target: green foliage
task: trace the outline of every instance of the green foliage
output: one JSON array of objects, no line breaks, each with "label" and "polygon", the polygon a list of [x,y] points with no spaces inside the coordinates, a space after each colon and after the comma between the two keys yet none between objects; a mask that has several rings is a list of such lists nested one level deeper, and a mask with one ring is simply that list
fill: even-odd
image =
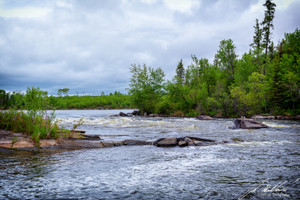
[{"label": "green foliage", "polygon": [[80,126],[84,124],[84,120],[85,119],[81,118],[73,125],[73,130],[74,130]]},{"label": "green foliage", "polygon": [[58,95],[61,96],[62,96],[63,93],[66,97],[70,89],[68,88],[62,88],[64,89],[59,89],[58,91]]},{"label": "green foliage", "polygon": [[220,44],[220,49],[217,53],[214,65],[210,64],[207,59],[203,58],[199,59],[193,55],[192,58],[193,62],[184,70],[183,66],[180,61],[176,68],[176,74],[172,81],[165,83],[160,83],[160,87],[155,84],[155,88],[166,89],[159,92],[159,97],[152,101],[150,100],[153,93],[148,88],[147,82],[150,76],[146,67],[136,66],[132,71],[133,75],[132,77],[136,82],[132,81],[130,93],[136,101],[135,106],[140,109],[152,113],[166,114],[173,116],[193,116],[200,113],[210,115],[227,117],[250,116],[256,114],[266,113],[279,114],[299,114],[299,109],[300,101],[299,92],[300,58],[299,53],[294,53],[299,51],[300,34],[298,29],[293,33],[285,34],[285,38],[281,44],[277,47],[278,51],[275,51],[266,58],[260,51],[256,54],[251,53],[245,53],[241,59],[238,59],[234,51],[235,47],[231,40],[223,40]]},{"label": "green foliage", "polygon": [[181,59],[177,66],[176,70],[176,74],[175,78],[177,83],[182,86],[184,84],[185,70],[183,66],[182,59]]},{"label": "green foliage", "polygon": [[231,39],[227,39],[229,40],[222,40],[220,43],[219,49],[216,55],[215,56],[214,64],[218,67],[224,71],[224,77],[227,81],[227,86],[228,86],[233,82],[235,73],[236,63],[236,58],[238,57],[235,52],[235,48],[236,48]]},{"label": "green foliage", "polygon": [[146,67],[134,66],[131,71],[132,75],[130,93],[136,101],[133,105],[144,111],[179,116],[194,115],[198,113],[224,117],[229,116],[234,117],[244,115],[251,115],[264,113],[281,114],[299,114],[300,110],[300,55],[300,32],[298,28],[292,33],[286,33],[285,37],[279,45],[275,46],[271,39],[271,31],[273,28],[273,22],[276,4],[270,0],[266,0],[264,7],[266,7],[264,21],[260,24],[257,18],[254,28],[253,44],[249,45],[253,48],[239,59],[235,52],[235,46],[231,39],[221,41],[213,64],[210,64],[207,59],[203,58],[198,59],[194,54],[192,57],[193,62],[184,69],[181,59],[176,68],[176,74],[172,81],[168,81],[167,84],[160,84],[161,88],[165,88],[165,92],[160,94],[154,101],[149,101],[151,92],[145,89],[149,75]]},{"label": "green foliage", "polygon": [[[57,138],[58,134],[57,133],[58,126],[54,122],[55,116],[54,111],[49,115],[47,114],[47,110],[50,106],[48,97],[46,92],[42,91],[38,88],[27,88],[26,93],[23,98],[18,99],[16,102],[23,102],[15,105],[18,106],[9,110],[0,112],[0,128],[16,132],[21,132],[31,136],[32,140],[36,147],[40,148],[40,139],[49,138]],[[21,106],[24,109],[27,111],[20,111],[16,109]]]},{"label": "green foliage", "polygon": [[57,109],[119,109],[130,108],[134,107],[131,104],[130,100],[130,96],[116,92],[113,94],[107,95],[103,94],[100,96],[71,96],[57,97],[51,96],[50,99],[51,105]]},{"label": "green foliage", "polygon": [[164,77],[165,75],[161,68],[154,69],[145,65],[141,66],[142,65],[134,65],[130,68],[132,75],[130,81],[130,86],[129,93],[132,98],[132,104],[138,108],[139,108],[142,113],[152,113],[156,108],[156,104],[160,101],[162,96],[164,92]]}]

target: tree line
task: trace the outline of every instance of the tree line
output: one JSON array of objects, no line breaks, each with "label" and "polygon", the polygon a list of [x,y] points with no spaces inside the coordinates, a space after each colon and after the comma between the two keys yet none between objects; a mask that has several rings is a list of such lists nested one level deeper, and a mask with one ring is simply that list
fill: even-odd
[{"label": "tree line", "polygon": [[[133,108],[130,99],[129,95],[118,92],[111,93],[106,96],[103,91],[100,96],[68,96],[67,93],[70,90],[67,88],[63,89],[59,89],[58,92],[59,96],[49,96],[47,91],[43,91],[38,88],[31,87],[33,88],[27,88],[26,93],[31,90],[34,91],[36,90],[44,94],[45,98],[49,103],[45,109],[116,109]],[[4,90],[0,90],[0,109],[8,109],[12,108],[19,109],[25,109],[26,99],[26,95],[18,92],[9,93]]]},{"label": "tree line", "polygon": [[265,9],[264,21],[260,22],[256,19],[254,27],[254,32],[253,41],[248,52],[244,53],[240,59],[236,53],[236,47],[231,39],[221,40],[219,47],[212,64],[205,58],[199,58],[192,54],[192,63],[184,67],[182,60],[179,61],[176,70],[176,74],[172,80],[165,80],[165,74],[161,68],[153,68],[142,65],[133,64],[130,69],[131,75],[129,92],[133,106],[140,109],[141,113],[153,113],[177,116],[194,116],[200,114],[222,117],[233,117],[245,115],[248,116],[256,114],[279,114],[294,115],[299,114],[300,96],[299,82],[300,66],[300,32],[298,28],[293,32],[285,34],[283,38],[276,47],[271,39],[276,4],[270,0],[266,0],[264,5]]}]

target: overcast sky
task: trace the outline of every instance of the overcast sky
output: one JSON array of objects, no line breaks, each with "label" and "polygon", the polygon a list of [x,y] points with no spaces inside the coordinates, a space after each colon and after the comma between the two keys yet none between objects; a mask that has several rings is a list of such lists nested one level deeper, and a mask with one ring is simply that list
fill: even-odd
[{"label": "overcast sky", "polygon": [[[218,49],[220,40],[231,38],[236,46],[236,51],[239,56],[248,51],[254,32],[255,19],[263,20],[265,8],[263,6],[265,0],[25,0],[0,0],[0,88],[9,91],[24,91],[29,86],[39,87],[43,90],[47,90],[51,94],[56,94],[59,88],[70,88],[70,93],[77,94],[91,94],[98,95],[103,91],[107,93],[117,91],[125,93],[129,83],[131,64],[145,64],[154,68],[161,67],[166,74],[166,78],[170,79],[174,76],[176,67],[181,58],[185,67],[191,63],[191,54],[195,55],[199,58],[208,58],[211,62]],[[276,45],[286,32],[290,33],[300,26],[300,0],[273,0],[277,5],[275,13],[273,38]]]}]

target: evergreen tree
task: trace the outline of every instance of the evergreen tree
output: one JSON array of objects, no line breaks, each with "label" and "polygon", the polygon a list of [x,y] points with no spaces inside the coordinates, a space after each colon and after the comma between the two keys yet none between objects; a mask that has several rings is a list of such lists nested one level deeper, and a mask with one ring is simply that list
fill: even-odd
[{"label": "evergreen tree", "polygon": [[179,85],[183,86],[184,82],[185,72],[185,70],[183,66],[182,59],[181,59],[178,64],[176,70],[176,81]]},{"label": "evergreen tree", "polygon": [[262,23],[263,29],[262,27],[263,35],[263,46],[265,50],[265,54],[266,58],[268,56],[268,52],[269,46],[271,43],[271,29],[274,29],[273,22],[273,21],[275,14],[275,10],[276,4],[271,1],[273,0],[266,0],[265,4],[262,5],[266,8],[265,13],[264,19]]},{"label": "evergreen tree", "polygon": [[250,45],[253,49],[254,55],[257,57],[259,57],[261,51],[262,33],[262,28],[261,30],[260,25],[258,19],[256,19],[256,25],[254,26],[254,30],[253,43],[250,44]]}]

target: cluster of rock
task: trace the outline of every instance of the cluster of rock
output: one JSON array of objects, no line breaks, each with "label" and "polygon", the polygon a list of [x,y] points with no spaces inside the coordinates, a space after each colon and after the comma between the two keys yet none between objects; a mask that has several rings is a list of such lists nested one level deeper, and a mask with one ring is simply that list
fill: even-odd
[{"label": "cluster of rock", "polygon": [[101,140],[100,145],[99,147],[101,148],[108,147],[123,146],[123,145],[125,146],[129,146],[146,145],[151,145],[154,143],[150,142],[141,140],[126,140],[122,141],[102,141]]},{"label": "cluster of rock", "polygon": [[182,137],[178,138],[174,137],[166,138],[161,138],[153,142],[153,146],[154,145],[158,147],[172,147],[177,146],[181,147],[190,146],[204,146],[213,145],[221,143],[226,143],[227,141],[218,142],[214,140],[200,138],[196,137],[186,136],[187,137]]},{"label": "cluster of rock", "polygon": [[166,117],[165,115],[153,114],[149,114],[145,113],[143,114],[138,111],[139,110],[134,110],[133,112],[129,113],[120,112],[118,115],[114,115],[114,116],[129,117],[137,116],[150,117]]}]

